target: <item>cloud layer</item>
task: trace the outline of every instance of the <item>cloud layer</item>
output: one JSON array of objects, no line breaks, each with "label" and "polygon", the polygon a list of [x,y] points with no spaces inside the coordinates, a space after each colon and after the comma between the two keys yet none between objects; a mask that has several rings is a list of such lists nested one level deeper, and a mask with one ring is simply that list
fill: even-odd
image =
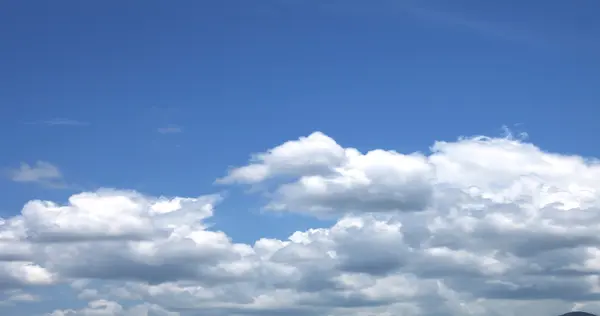
[{"label": "cloud layer", "polygon": [[327,217],[337,221],[330,227],[294,232],[285,240],[263,238],[249,243],[234,243],[225,232],[211,229],[205,222],[217,211],[221,196],[209,194],[193,197],[154,197],[131,191],[105,189],[73,195],[63,204],[47,201],[29,201],[17,216],[0,221],[0,286],[10,301],[10,297],[26,297],[32,288],[69,286],[88,307],[48,311],[49,315],[416,315],[519,315],[527,312],[536,315],[556,315],[576,307],[600,312],[594,301],[600,300],[600,211],[600,164],[593,160],[545,152],[534,145],[510,138],[472,137],[450,142],[435,142],[428,153],[401,153],[383,148],[364,153],[343,146],[319,131],[253,155],[247,165],[232,169],[218,182],[224,185],[256,186],[268,200],[264,208],[274,212],[297,212],[318,218]]}]

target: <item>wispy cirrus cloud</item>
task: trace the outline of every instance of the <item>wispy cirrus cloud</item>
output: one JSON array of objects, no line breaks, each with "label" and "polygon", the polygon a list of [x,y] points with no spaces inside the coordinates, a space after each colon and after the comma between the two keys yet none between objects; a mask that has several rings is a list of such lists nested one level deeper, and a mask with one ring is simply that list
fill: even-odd
[{"label": "wispy cirrus cloud", "polygon": [[[549,22],[564,18],[559,12],[559,7],[551,5],[545,5],[540,9],[547,9],[551,6],[554,11],[552,18],[548,17],[541,21],[530,18],[522,18],[518,19],[505,13],[499,13],[490,8],[483,8],[466,10],[457,2],[448,1],[382,0],[367,6],[361,1],[330,0],[332,1],[319,1],[316,9],[326,13],[342,14],[346,16],[364,16],[380,18],[400,18],[409,17],[427,25],[437,25],[447,30],[461,30],[485,38],[506,41],[546,49],[560,50],[571,49],[598,51],[599,47],[596,34],[590,30],[583,32],[571,23],[563,23],[560,28],[556,28],[556,23]],[[593,0],[586,3],[582,2],[582,6],[591,4],[593,10]]]},{"label": "wispy cirrus cloud", "polygon": [[81,127],[90,125],[90,123],[88,122],[77,120],[65,118],[51,118],[53,119],[42,120],[30,122],[25,123],[31,125],[42,125],[52,127],[60,126],[64,126]]},{"label": "wispy cirrus cloud", "polygon": [[492,19],[490,11],[479,11],[479,14],[468,14],[459,8],[449,10],[427,6],[425,2],[408,1],[396,4],[402,11],[420,20],[468,31],[481,36],[496,39],[535,46],[539,48],[558,49],[567,49],[571,48],[592,50],[597,51],[600,47],[592,34],[581,32],[568,24],[558,29],[546,21],[559,19],[560,15],[545,19],[546,22],[533,21],[529,19],[523,19],[519,22],[512,17],[506,15]]},{"label": "wispy cirrus cloud", "polygon": [[158,128],[157,131],[158,133],[163,134],[171,134],[182,133],[183,131],[183,127],[174,125],[168,125],[170,126],[162,127]]},{"label": "wispy cirrus cloud", "polygon": [[408,6],[404,7],[404,11],[412,15],[417,18],[431,22],[438,23],[454,27],[463,28],[484,36],[499,38],[504,40],[539,44],[547,44],[547,40],[540,34],[535,34],[523,29],[515,29],[509,25],[471,18],[456,12],[443,11],[416,5],[414,6]]}]

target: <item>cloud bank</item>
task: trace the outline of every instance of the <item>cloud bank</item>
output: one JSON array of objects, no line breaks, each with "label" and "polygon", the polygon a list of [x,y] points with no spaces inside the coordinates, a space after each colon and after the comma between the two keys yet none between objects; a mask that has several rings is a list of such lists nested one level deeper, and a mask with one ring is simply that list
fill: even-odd
[{"label": "cloud bank", "polygon": [[30,297],[32,289],[70,287],[87,307],[56,309],[46,315],[345,315],[365,316],[370,315],[557,315],[577,307],[598,313],[600,296],[600,180],[600,163],[583,157],[546,152],[532,144],[510,138],[470,137],[451,142],[434,142],[428,153],[400,153],[386,148],[365,152],[345,147],[323,133],[317,132],[252,155],[247,165],[233,168],[216,182],[226,186],[259,186],[262,191],[254,190],[268,199],[264,209],[274,212],[291,212],[336,219],[331,227],[296,231],[284,240],[263,238],[250,243],[234,243],[225,232],[212,229],[205,223],[218,211],[222,196],[201,191],[197,197],[155,197],[132,191],[106,189],[75,194],[65,203],[36,200],[28,202],[18,215],[0,220],[0,287],[7,297]]}]

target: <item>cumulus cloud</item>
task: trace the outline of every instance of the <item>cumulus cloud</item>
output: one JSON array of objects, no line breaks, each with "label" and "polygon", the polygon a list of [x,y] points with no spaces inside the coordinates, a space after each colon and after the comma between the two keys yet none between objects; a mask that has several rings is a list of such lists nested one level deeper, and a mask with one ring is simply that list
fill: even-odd
[{"label": "cumulus cloud", "polygon": [[63,176],[59,168],[52,164],[48,162],[44,161],[38,161],[31,165],[25,163],[21,163],[20,167],[16,169],[12,169],[10,172],[10,177],[12,181],[27,183],[25,182],[38,183],[45,183],[53,181],[62,179]]},{"label": "cumulus cloud", "polygon": [[251,156],[249,164],[231,169],[219,182],[225,185],[262,185],[269,210],[335,218],[333,226],[293,232],[285,239],[264,238],[245,242],[234,241],[224,232],[213,229],[207,222],[218,209],[222,196],[209,194],[196,197],[155,197],[132,191],[104,189],[72,195],[65,203],[36,200],[26,203],[19,214],[0,221],[0,286],[7,291],[18,291],[26,288],[70,286],[82,300],[91,300],[84,309],[58,307],[48,315],[378,315],[515,315],[519,314],[554,315],[577,306],[595,312],[600,295],[600,211],[600,166],[595,160],[544,151],[534,145],[510,138],[470,137],[451,142],[435,142],[427,153],[400,153],[386,148],[366,152],[344,147],[323,133],[317,132]]}]

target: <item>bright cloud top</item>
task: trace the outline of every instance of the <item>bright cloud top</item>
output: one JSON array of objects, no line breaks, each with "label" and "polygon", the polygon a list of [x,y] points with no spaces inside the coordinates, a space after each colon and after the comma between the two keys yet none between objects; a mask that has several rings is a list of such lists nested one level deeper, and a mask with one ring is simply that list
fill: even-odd
[{"label": "bright cloud top", "polygon": [[574,306],[600,312],[593,302],[600,299],[600,211],[600,164],[580,157],[549,153],[517,139],[477,137],[434,143],[429,153],[403,153],[382,149],[366,152],[344,147],[323,133],[318,132],[253,155],[248,165],[235,168],[217,182],[225,184],[260,185],[268,200],[266,209],[337,218],[331,227],[294,232],[285,240],[263,238],[250,244],[234,243],[225,232],[213,230],[204,222],[218,210],[219,195],[192,197],[150,197],[137,192],[105,189],[73,195],[65,205],[47,201],[31,201],[24,206],[20,215],[0,221],[0,285],[9,297],[27,297],[30,288],[70,285],[88,305],[84,308],[48,311],[53,315],[456,315],[521,314],[525,311],[539,315],[555,315]]}]

